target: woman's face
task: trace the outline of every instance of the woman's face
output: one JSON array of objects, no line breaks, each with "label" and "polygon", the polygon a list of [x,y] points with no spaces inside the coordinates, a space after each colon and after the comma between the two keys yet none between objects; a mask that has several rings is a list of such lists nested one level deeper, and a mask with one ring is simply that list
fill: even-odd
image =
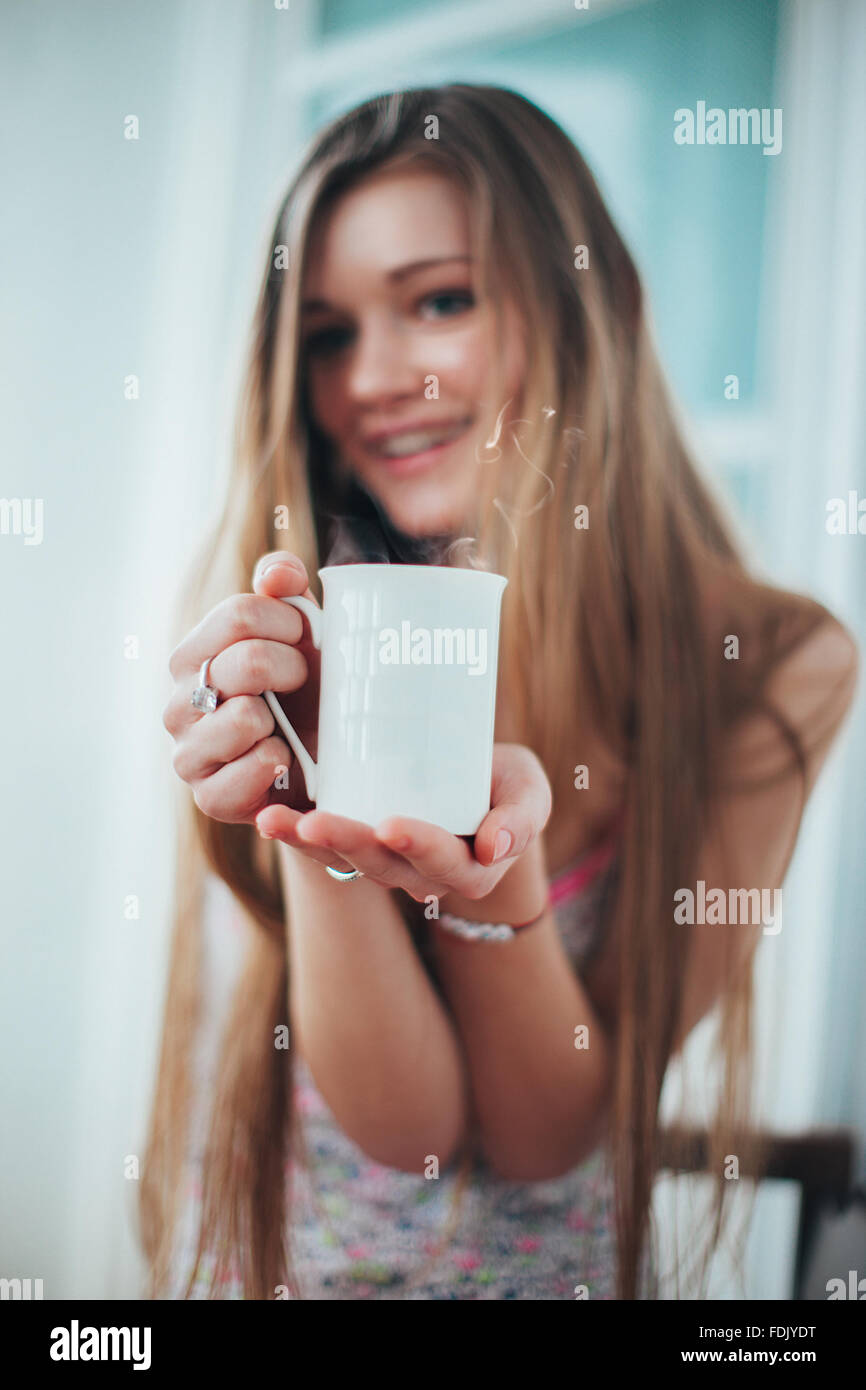
[{"label": "woman's face", "polygon": [[302,350],[306,365],[310,410],[319,429],[334,443],[338,463],[377,498],[393,524],[408,535],[464,534],[472,514],[485,442],[491,436],[500,410],[510,397],[516,414],[526,360],[516,312],[505,306],[505,399],[492,400],[488,380],[497,346],[492,306],[476,298],[477,268],[471,263],[468,212],[461,190],[446,177],[419,167],[379,172],[340,197],[312,240],[302,299]]}]

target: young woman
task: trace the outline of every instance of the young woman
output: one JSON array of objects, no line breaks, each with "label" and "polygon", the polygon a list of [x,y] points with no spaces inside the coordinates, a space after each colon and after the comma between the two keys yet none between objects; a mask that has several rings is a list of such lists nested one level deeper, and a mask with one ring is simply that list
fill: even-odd
[{"label": "young woman", "polygon": [[[852,638],[824,607],[752,576],[682,441],[651,340],[640,279],[583,160],[562,129],[522,96],[496,87],[457,84],[384,96],[354,109],[319,135],[278,212],[256,317],[237,458],[221,524],[197,564],[170,670],[176,685],[163,719],[176,744],[173,767],[191,790],[178,864],[178,907],[161,1059],[142,1195],[143,1234],[157,1296],[468,1298],[649,1297],[655,1292],[649,1201],[662,1158],[658,1103],[667,1068],[698,1020],[719,1006],[708,1167],[718,1183],[710,1250],[725,1212],[724,1155],[747,1157],[752,958],[767,922],[683,923],[680,889],[772,890],[782,886],[807,797],[852,697],[858,657]],[[304,619],[281,596],[322,597],[317,571],[326,562],[369,560],[482,565],[505,575],[491,809],[472,840],[398,817],[372,827],[314,810],[262,693],[272,689],[314,756],[319,666]],[[194,1088],[192,1067],[202,970],[201,907],[207,871],[227,885],[249,940],[214,1080],[189,1269],[182,1266],[177,1239]],[[511,940],[466,939],[424,908],[429,897],[464,922],[517,925]],[[218,692],[214,710],[190,703],[201,683]]]}]

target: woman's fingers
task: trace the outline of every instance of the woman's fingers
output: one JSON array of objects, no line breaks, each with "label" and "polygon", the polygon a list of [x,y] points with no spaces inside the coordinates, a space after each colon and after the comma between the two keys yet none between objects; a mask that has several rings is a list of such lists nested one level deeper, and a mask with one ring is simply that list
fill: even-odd
[{"label": "woman's fingers", "polygon": [[[267,690],[283,693],[299,690],[305,683],[309,674],[306,659],[297,648],[280,641],[252,638],[239,641],[216,654],[210,664],[208,672],[208,683],[218,691],[221,704],[240,696],[260,696]],[[192,691],[197,687],[199,674],[198,670],[179,682],[164,711],[163,724],[174,737],[188,732],[193,724],[202,724],[213,719],[217,711],[205,714],[191,706]]]},{"label": "woman's fingers", "polygon": [[504,871],[491,870],[478,863],[466,841],[430,823],[406,817],[389,817],[376,828],[375,834],[380,843],[403,856],[413,867],[422,879],[435,882],[448,890],[469,898],[482,897],[492,891]]},{"label": "woman's fingers", "polygon": [[403,856],[390,851],[378,841],[372,826],[323,811],[308,812],[295,831],[304,843],[336,851],[367,876],[388,887],[402,889],[418,900],[438,891],[439,885],[431,886]]},{"label": "woman's fingers", "polygon": [[297,648],[278,641],[256,638],[235,643],[219,653],[209,667],[209,681],[225,699],[238,695],[261,695],[266,690],[289,692],[299,689],[306,682],[308,670],[305,658]]},{"label": "woman's fingers", "polygon": [[200,718],[190,726],[181,740],[177,743],[173,759],[174,770],[182,780],[190,783],[209,776],[225,764],[243,755],[275,731],[275,719],[262,696],[240,695],[227,700],[204,718]]},{"label": "woman's fingers", "polygon": [[[491,809],[475,836],[475,854],[465,840],[430,823],[405,817],[390,817],[377,828],[323,811],[314,811],[294,822],[292,830],[299,841],[338,853],[354,867],[387,886],[401,888],[420,901],[430,894],[453,892],[475,900],[492,892],[512,861],[542,832],[551,812],[552,798],[547,777],[537,756],[521,745],[494,745]],[[270,808],[258,818],[270,830],[277,817],[277,808]],[[508,842],[494,862],[497,836],[504,831]]]},{"label": "woman's fingers", "polygon": [[282,804],[274,804],[262,810],[255,819],[256,828],[263,837],[278,839],[303,853],[308,857],[324,865],[338,869],[342,872],[350,872],[356,867],[332,849],[318,848],[297,836],[296,827],[304,814]]},{"label": "woman's fingers", "polygon": [[218,821],[229,823],[251,822],[258,811],[267,803],[278,776],[286,772],[291,756],[285,743],[278,736],[271,736],[258,743],[246,754],[229,762],[211,774],[190,782],[196,804],[203,813]]},{"label": "woman's fingers", "polygon": [[305,620],[297,609],[276,599],[276,589],[285,594],[304,595],[307,590],[306,570],[280,565],[278,570],[279,580],[268,575],[268,592],[233,594],[215,606],[172,652],[169,662],[169,670],[175,681],[183,681],[192,673],[198,673],[204,661],[215,656],[233,644],[251,638],[262,638],[293,645],[302,640]]},{"label": "woman's fingers", "polygon": [[402,817],[390,817],[376,829],[381,842],[404,855],[420,874],[447,884],[450,890],[472,900],[484,896],[493,890],[510,865],[544,829],[552,808],[552,795],[546,774],[536,755],[522,745],[496,744],[494,748],[490,811],[474,836],[474,853],[464,840],[425,822]]},{"label": "woman's fingers", "polygon": [[301,594],[313,598],[308,588],[297,589],[297,575],[301,576],[305,587],[309,583],[306,569],[299,557],[289,552],[271,552],[261,557],[256,566],[253,581],[253,589],[258,594],[277,597]]},{"label": "woman's fingers", "polygon": [[481,863],[487,865],[513,859],[522,854],[532,840],[543,831],[552,811],[552,794],[548,779],[540,760],[530,749],[518,744],[495,744],[493,754],[491,808],[475,835],[475,857]]},{"label": "woman's fingers", "polygon": [[[312,599],[303,562],[288,552],[274,552],[261,558],[253,580],[257,592],[232,595],[212,609],[173,652],[168,665],[176,687],[163,713],[163,725],[176,741],[174,767],[179,776],[192,787],[197,806],[211,818],[228,823],[249,821],[271,801],[278,775],[294,767],[288,747],[275,733],[274,717],[262,694],[271,690],[289,697],[293,710],[317,709],[319,656],[305,630],[305,619],[295,607],[280,600],[285,597],[303,596]],[[206,714],[190,703],[206,661],[208,684],[217,690],[220,700],[215,710]]]}]

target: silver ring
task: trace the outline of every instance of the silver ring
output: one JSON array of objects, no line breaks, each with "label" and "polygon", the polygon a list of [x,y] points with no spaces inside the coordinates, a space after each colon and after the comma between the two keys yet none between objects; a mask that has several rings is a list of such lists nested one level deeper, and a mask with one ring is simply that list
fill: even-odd
[{"label": "silver ring", "polygon": [[202,665],[199,676],[199,684],[193,692],[190,701],[191,705],[205,713],[213,712],[217,707],[219,696],[217,690],[208,684],[208,669],[212,658],[208,658]]},{"label": "silver ring", "polygon": [[351,872],[344,872],[330,866],[325,866],[328,874],[337,881],[343,882],[347,882],[355,880],[364,876],[362,871],[355,870]]}]

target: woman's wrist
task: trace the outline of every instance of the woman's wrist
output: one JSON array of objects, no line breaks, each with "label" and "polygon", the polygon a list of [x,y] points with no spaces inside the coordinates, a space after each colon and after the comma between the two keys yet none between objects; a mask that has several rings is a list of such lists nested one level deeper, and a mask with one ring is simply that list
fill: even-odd
[{"label": "woman's wrist", "polygon": [[468,899],[454,892],[441,896],[438,909],[471,922],[500,923],[517,925],[533,921],[543,913],[548,903],[549,889],[541,836],[538,836],[509,868],[491,893],[480,899]]}]

